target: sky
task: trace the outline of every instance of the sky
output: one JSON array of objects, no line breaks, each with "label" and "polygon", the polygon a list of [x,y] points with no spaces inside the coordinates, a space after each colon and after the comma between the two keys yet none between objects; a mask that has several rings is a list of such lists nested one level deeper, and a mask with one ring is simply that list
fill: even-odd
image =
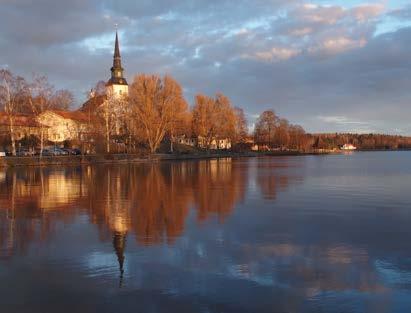
[{"label": "sky", "polygon": [[213,95],[220,92],[228,96],[234,105],[244,108],[251,126],[262,111],[271,109],[291,122],[302,126],[309,132],[372,132],[411,135],[411,1],[399,0],[372,1],[346,0],[331,1],[319,0],[306,1],[294,0],[138,0],[35,0],[0,0],[0,67],[29,78],[35,73],[46,74],[55,87],[69,89],[76,95],[76,107],[84,102],[88,91],[100,80],[109,80],[112,61],[115,27],[118,23],[123,66],[129,83],[140,73],[171,75],[182,84],[188,102],[192,105],[195,94],[202,93]]}]

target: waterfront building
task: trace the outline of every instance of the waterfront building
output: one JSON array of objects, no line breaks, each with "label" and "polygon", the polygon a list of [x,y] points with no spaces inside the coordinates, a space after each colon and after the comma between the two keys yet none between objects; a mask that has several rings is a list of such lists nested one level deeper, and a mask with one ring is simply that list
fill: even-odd
[{"label": "waterfront building", "polygon": [[76,111],[72,112],[68,111],[48,110],[38,116],[37,119],[38,123],[46,127],[46,139],[55,143],[61,143],[65,141],[82,140],[86,140],[92,128],[90,121],[91,117],[82,112]]}]

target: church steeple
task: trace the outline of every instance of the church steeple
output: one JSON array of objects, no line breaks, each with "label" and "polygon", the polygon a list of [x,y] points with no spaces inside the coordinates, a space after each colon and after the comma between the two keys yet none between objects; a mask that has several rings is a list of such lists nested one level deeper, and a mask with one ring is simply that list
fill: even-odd
[{"label": "church steeple", "polygon": [[128,85],[126,80],[123,76],[124,69],[122,68],[120,51],[118,35],[118,32],[116,31],[115,43],[113,61],[113,65],[111,69],[111,77],[109,81],[108,80],[108,85]]},{"label": "church steeple", "polygon": [[118,58],[120,59],[121,58],[120,53],[119,45],[118,36],[118,32],[116,31],[115,45],[114,56],[115,59]]}]

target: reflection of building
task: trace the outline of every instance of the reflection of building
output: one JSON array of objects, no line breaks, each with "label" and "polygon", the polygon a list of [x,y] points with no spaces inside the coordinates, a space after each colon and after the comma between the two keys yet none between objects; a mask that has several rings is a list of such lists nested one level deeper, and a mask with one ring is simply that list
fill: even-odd
[{"label": "reflection of building", "polygon": [[[191,208],[195,210],[200,221],[216,216],[221,222],[231,213],[237,202],[241,200],[245,192],[247,178],[246,172],[234,166],[231,158],[196,162],[184,162],[138,165],[78,167],[64,169],[44,168],[27,168],[9,169],[4,179],[0,181],[0,246],[7,245],[10,255],[16,247],[25,248],[32,241],[43,240],[52,234],[58,222],[62,220],[69,222],[78,214],[88,214],[90,222],[98,227],[101,238],[107,240],[111,239],[122,273],[125,260],[125,249],[127,236],[132,233],[138,242],[145,245],[160,243],[173,244],[184,232],[185,224]],[[7,214],[7,229],[3,222]]]}]

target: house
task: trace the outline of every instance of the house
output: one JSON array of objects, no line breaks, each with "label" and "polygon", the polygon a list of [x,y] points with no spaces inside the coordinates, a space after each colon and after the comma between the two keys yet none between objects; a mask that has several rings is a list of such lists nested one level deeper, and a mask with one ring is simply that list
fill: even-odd
[{"label": "house", "polygon": [[192,137],[188,137],[184,135],[180,136],[175,138],[175,143],[179,144],[193,147],[197,146],[197,139],[196,139]]},{"label": "house", "polygon": [[[209,149],[214,150],[226,150],[231,149],[231,140],[228,138],[220,139],[222,138],[214,138],[216,139],[212,139],[209,145]],[[206,138],[199,136],[197,140],[198,141],[198,145],[199,147],[204,149],[208,147],[207,146]]]},{"label": "house", "polygon": [[[196,138],[194,137],[187,137],[184,135],[176,138],[175,141],[176,143],[180,144],[194,147],[197,146],[200,148],[205,149],[207,148],[207,143],[205,138],[200,136]],[[226,150],[231,149],[231,141],[228,137],[224,139],[212,139],[210,144],[209,149],[214,150]]]},{"label": "house", "polygon": [[[20,140],[26,137],[30,137],[31,135],[38,136],[40,133],[41,126],[33,115],[19,114],[13,115],[14,123],[13,121],[14,136],[15,140]],[[4,112],[0,112],[0,138],[10,138],[10,122],[8,114]]]},{"label": "house", "polygon": [[65,141],[78,140],[85,140],[92,130],[90,117],[86,113],[78,111],[70,112],[71,111],[48,110],[37,116],[37,121],[43,126],[47,126],[46,137],[49,141],[56,143],[61,143]]}]

